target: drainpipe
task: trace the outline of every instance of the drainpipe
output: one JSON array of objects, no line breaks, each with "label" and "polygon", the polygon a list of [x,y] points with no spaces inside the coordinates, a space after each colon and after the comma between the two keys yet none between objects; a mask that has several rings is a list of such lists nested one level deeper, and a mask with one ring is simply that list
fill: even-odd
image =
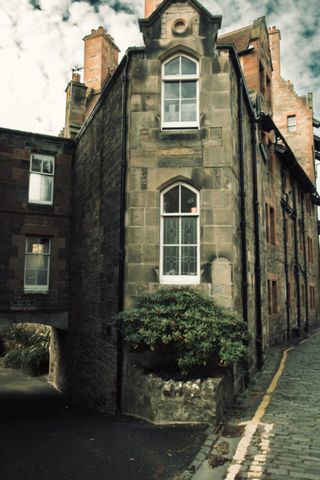
[{"label": "drainpipe", "polygon": [[297,298],[297,333],[299,337],[301,333],[301,312],[300,289],[299,266],[298,241],[297,240],[298,235],[297,234],[297,220],[296,199],[295,184],[296,183],[292,182],[293,206],[293,210],[294,232],[294,271],[296,284]]},{"label": "drainpipe", "polygon": [[260,251],[259,217],[259,200],[258,193],[257,170],[257,140],[256,136],[257,132],[256,125],[256,121],[254,117],[252,117],[251,126],[252,152],[252,165],[253,187],[253,200],[254,222],[255,253],[255,294],[256,300],[255,304],[256,310],[256,350],[257,368],[261,369],[263,362],[263,334],[262,325],[261,302],[261,274]]},{"label": "drainpipe", "polygon": [[[286,312],[287,322],[286,337],[287,341],[289,340],[291,331],[290,330],[290,311],[289,282],[288,259],[287,231],[288,231],[286,212],[287,210],[287,202],[283,197],[281,200],[283,223],[283,232],[284,254],[284,267],[285,273],[286,295]],[[281,186],[282,194],[285,194],[284,181],[284,170],[282,166],[281,171]]]},{"label": "drainpipe", "polygon": [[304,329],[306,333],[307,332],[309,331],[309,321],[308,290],[308,278],[307,274],[308,270],[307,260],[306,245],[305,231],[304,210],[304,205],[303,198],[301,195],[301,218],[300,227],[302,231],[303,247],[304,270],[305,290],[305,316],[306,316]]},{"label": "drainpipe", "polygon": [[241,239],[241,248],[242,270],[242,298],[243,318],[246,323],[248,323],[248,298],[247,287],[248,289],[247,280],[247,252],[246,229],[246,218],[245,199],[246,195],[245,191],[244,172],[244,158],[243,135],[243,89],[244,89],[242,77],[239,77],[238,86],[239,103],[238,110],[238,124],[239,146],[239,158],[240,180],[240,217]]},{"label": "drainpipe", "polygon": [[[120,171],[120,214],[119,237],[119,248],[118,271],[118,312],[122,311],[124,307],[124,288],[125,266],[125,221],[126,199],[127,158],[127,133],[128,129],[127,122],[128,79],[128,73],[129,57],[127,52],[126,57],[126,63],[124,69],[124,74],[122,80],[122,151]],[[121,412],[122,398],[122,385],[123,363],[123,351],[122,330],[121,325],[118,325],[117,348],[117,374],[116,409],[119,414]]]}]

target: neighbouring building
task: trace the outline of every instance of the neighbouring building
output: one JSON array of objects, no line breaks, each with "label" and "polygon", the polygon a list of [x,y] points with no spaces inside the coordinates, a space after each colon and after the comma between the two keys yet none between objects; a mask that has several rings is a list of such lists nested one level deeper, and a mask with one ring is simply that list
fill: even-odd
[{"label": "neighbouring building", "polygon": [[16,322],[43,323],[63,329],[68,329],[69,296],[68,292],[70,256],[70,233],[72,205],[72,168],[73,142],[67,139],[0,128],[0,180],[1,184],[0,197],[0,236],[1,240],[0,257],[0,317],[7,317]]},{"label": "neighbouring building", "polygon": [[[27,318],[48,314],[54,327],[52,354],[55,361],[52,378],[58,387],[83,404],[109,412],[121,407],[121,389],[126,382],[126,361],[113,317],[117,311],[132,305],[141,293],[167,284],[192,285],[223,304],[240,312],[249,326],[251,369],[261,367],[270,347],[307,331],[319,322],[319,259],[317,209],[319,201],[315,185],[315,156],[319,155],[319,137],[313,138],[312,97],[298,97],[289,83],[280,77],[280,33],[274,26],[268,30],[264,17],[238,31],[219,36],[221,16],[213,15],[195,0],[165,0],[161,3],[146,0],[146,18],[139,21],[145,47],[129,48],[118,66],[118,47],[101,26],[85,38],[84,83],[76,71],[67,87],[66,122],[62,137],[50,137],[0,129],[1,193],[2,260],[0,316]],[[53,320],[58,313],[65,322],[62,329]]]}]

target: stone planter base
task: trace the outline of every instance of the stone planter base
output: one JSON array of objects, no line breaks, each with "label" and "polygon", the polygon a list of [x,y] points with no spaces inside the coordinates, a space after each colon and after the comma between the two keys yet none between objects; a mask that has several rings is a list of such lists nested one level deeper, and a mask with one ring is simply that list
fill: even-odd
[{"label": "stone planter base", "polygon": [[233,376],[229,371],[218,377],[185,381],[165,380],[151,373],[147,374],[133,364],[127,364],[126,373],[124,379],[122,413],[138,417],[156,424],[195,423],[206,423],[215,425],[220,422],[223,413],[233,402],[234,397]]}]

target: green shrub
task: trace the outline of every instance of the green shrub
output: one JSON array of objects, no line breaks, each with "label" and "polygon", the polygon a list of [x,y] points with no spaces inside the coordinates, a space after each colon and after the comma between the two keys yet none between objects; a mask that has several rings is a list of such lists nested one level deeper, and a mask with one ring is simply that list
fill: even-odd
[{"label": "green shrub", "polygon": [[147,293],[140,298],[136,306],[118,314],[117,319],[121,322],[124,338],[133,349],[145,348],[150,350],[154,350],[164,345],[172,346],[176,352],[177,366],[178,370],[185,376],[189,376],[201,368],[222,365],[226,366],[245,358],[247,351],[247,326],[236,313],[220,306],[211,299],[203,295],[197,290],[187,287],[161,288],[153,293]]},{"label": "green shrub", "polygon": [[42,328],[38,331],[33,331],[19,327],[14,326],[1,329],[0,334],[15,343],[14,348],[4,355],[2,359],[2,365],[8,368],[20,369],[31,375],[37,375],[45,373],[48,371],[49,358],[50,328]]}]

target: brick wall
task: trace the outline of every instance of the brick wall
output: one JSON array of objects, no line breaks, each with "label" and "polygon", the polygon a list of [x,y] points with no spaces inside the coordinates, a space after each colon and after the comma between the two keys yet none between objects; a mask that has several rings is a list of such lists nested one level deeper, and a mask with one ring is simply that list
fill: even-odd
[{"label": "brick wall", "polygon": [[[269,29],[270,44],[272,55],[275,59],[272,80],[272,94],[274,99],[273,112],[273,118],[280,131],[281,131],[300,164],[301,164],[312,181],[315,181],[314,155],[313,146],[313,127],[312,118],[313,114],[312,103],[312,93],[305,96],[300,96],[295,92],[293,84],[288,80],[284,80],[281,76],[280,49],[280,32],[275,26]],[[291,131],[288,127],[288,116],[295,116],[296,124],[296,128]]]},{"label": "brick wall", "polygon": [[[0,217],[0,240],[1,244],[0,259],[0,309],[3,314],[9,314],[14,321],[38,321],[38,323],[46,323],[51,321],[50,314],[59,316],[57,312],[63,312],[67,320],[69,281],[69,273],[71,198],[71,165],[73,150],[72,142],[58,138],[4,129],[0,129],[0,180],[1,184]],[[49,289],[48,293],[27,293],[24,288],[24,277],[26,236],[39,236],[51,238],[51,246]],[[28,200],[29,176],[31,153],[53,155],[55,162],[53,205],[32,204]]]}]

